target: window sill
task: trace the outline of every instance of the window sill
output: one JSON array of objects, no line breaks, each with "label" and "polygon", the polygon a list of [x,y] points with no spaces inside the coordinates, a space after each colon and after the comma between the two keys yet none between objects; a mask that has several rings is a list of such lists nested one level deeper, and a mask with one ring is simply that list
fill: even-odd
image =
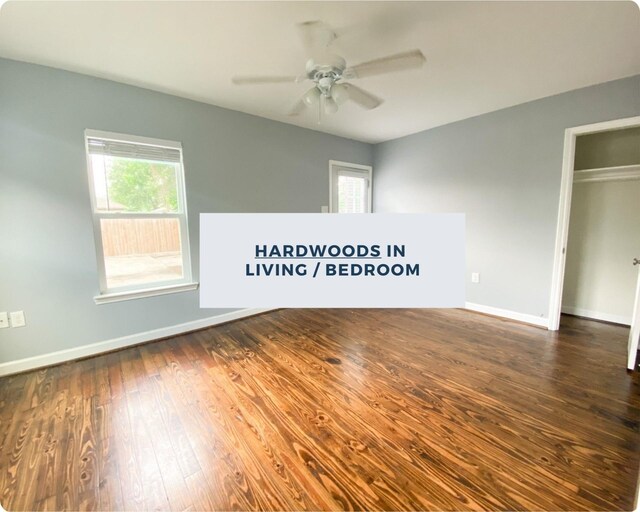
[{"label": "window sill", "polygon": [[103,304],[143,298],[195,290],[199,287],[198,282],[192,283],[185,283],[160,287],[111,293],[102,294],[94,297],[95,304]]}]

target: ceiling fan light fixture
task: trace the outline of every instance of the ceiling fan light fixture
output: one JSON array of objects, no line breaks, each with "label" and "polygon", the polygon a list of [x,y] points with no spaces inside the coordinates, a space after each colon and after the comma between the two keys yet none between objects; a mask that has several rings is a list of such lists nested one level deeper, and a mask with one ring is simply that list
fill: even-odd
[{"label": "ceiling fan light fixture", "polygon": [[331,89],[331,97],[338,106],[346,102],[349,98],[348,88],[342,84],[334,84]]},{"label": "ceiling fan light fixture", "polygon": [[304,94],[302,99],[307,106],[312,106],[318,103],[320,95],[320,92],[316,86],[310,89]]},{"label": "ceiling fan light fixture", "polygon": [[338,109],[338,105],[336,101],[330,97],[325,97],[324,105],[324,109],[325,113],[330,114],[332,114],[337,113]]}]

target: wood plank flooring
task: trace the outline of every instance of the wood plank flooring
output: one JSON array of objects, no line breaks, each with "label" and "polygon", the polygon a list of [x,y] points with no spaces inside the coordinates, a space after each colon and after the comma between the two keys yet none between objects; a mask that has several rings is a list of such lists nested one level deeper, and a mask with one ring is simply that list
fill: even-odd
[{"label": "wood plank flooring", "polygon": [[301,310],[279,311],[73,363],[0,379],[0,504],[10,510],[631,510],[640,461],[640,378],[625,371],[626,328],[567,317],[559,334],[460,310]]}]

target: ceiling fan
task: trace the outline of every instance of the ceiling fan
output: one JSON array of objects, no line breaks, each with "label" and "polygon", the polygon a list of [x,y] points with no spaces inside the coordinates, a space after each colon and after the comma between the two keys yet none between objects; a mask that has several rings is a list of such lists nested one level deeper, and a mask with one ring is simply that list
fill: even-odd
[{"label": "ceiling fan", "polygon": [[344,58],[330,53],[327,49],[339,35],[326,23],[319,21],[309,21],[298,25],[304,45],[312,57],[307,61],[305,72],[297,76],[234,76],[231,81],[237,85],[248,85],[282,83],[297,83],[310,79],[314,85],[294,105],[287,114],[293,116],[298,115],[309,107],[317,107],[319,123],[323,113],[330,114],[338,111],[340,105],[349,100],[368,110],[378,107],[383,100],[357,86],[345,81],[422,67],[426,59],[420,50],[415,49],[372,60],[348,67]]}]

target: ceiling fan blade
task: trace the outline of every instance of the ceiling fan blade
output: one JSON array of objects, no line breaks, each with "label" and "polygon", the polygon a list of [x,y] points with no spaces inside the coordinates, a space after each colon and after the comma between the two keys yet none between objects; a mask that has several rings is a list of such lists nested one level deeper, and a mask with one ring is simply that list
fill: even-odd
[{"label": "ceiling fan blade", "polygon": [[306,21],[297,25],[300,36],[303,46],[307,51],[310,56],[312,56],[324,50],[336,39],[337,35],[333,29],[326,23],[321,21]]},{"label": "ceiling fan blade", "polygon": [[302,98],[300,99],[291,107],[287,114],[289,116],[296,116],[300,114],[306,109],[306,105]]},{"label": "ceiling fan blade", "polygon": [[346,88],[348,93],[349,99],[362,107],[366,109],[373,109],[377,107],[383,103],[383,100],[357,86],[347,83],[343,83],[344,87]]},{"label": "ceiling fan blade", "polygon": [[410,69],[418,68],[423,65],[426,59],[420,50],[416,49],[376,59],[359,64],[346,69],[342,76],[348,79],[362,78]]},{"label": "ceiling fan blade", "polygon": [[279,83],[293,83],[299,80],[297,76],[236,76],[232,78],[232,82],[236,85],[270,84]]}]

